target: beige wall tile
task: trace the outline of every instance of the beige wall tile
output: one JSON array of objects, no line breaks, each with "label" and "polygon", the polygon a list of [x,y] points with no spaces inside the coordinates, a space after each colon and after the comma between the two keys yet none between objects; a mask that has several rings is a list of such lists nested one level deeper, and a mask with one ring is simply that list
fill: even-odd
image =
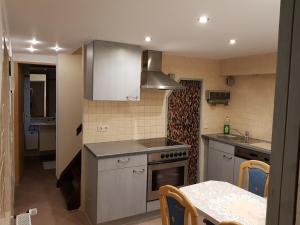
[{"label": "beige wall tile", "polygon": [[228,114],[230,117],[231,127],[239,130],[242,132],[246,131],[246,130],[250,132],[250,136],[256,138],[271,141],[272,132],[273,116],[274,103],[275,89],[275,83],[276,75],[255,75],[253,76],[241,76],[235,77],[236,82],[234,86],[230,88],[231,94],[231,98],[228,110]]},{"label": "beige wall tile", "polygon": [[[84,100],[84,108],[83,125],[84,129],[83,138],[83,142],[86,143],[135,139],[152,138],[165,136],[166,110],[166,92],[154,90],[141,90],[141,100],[138,102],[123,102],[101,101],[94,101]],[[97,126],[107,126],[108,130],[105,132],[97,132]]]}]

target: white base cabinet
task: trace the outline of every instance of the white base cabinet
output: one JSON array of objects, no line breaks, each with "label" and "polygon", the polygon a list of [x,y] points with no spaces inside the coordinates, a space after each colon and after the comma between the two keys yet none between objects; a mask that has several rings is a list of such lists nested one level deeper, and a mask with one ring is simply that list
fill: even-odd
[{"label": "white base cabinet", "polygon": [[214,141],[209,141],[208,159],[207,168],[207,180],[225,181],[233,184],[234,182],[234,155],[235,147],[230,145]]},{"label": "white base cabinet", "polygon": [[146,185],[147,181],[146,172],[146,166],[141,166],[137,167],[127,168],[100,172],[98,179],[98,207],[99,222],[105,222],[127,217],[144,213],[146,212]]},{"label": "white base cabinet", "polygon": [[235,157],[234,172],[234,184],[237,185],[238,185],[239,178],[240,168],[241,163],[245,162],[246,161],[248,160],[239,157]]},{"label": "white base cabinet", "polygon": [[147,167],[147,155],[139,155],[124,157],[102,159],[98,160],[88,151],[86,177],[86,210],[93,224],[97,224],[112,221],[136,215],[146,213]]}]

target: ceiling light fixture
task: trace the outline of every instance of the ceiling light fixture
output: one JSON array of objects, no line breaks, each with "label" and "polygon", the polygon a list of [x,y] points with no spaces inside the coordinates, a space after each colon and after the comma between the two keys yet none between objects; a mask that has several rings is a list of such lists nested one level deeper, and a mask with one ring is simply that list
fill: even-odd
[{"label": "ceiling light fixture", "polygon": [[57,52],[63,49],[56,44],[53,48],[52,46],[51,49],[56,51]]},{"label": "ceiling light fixture", "polygon": [[32,46],[28,47],[30,48],[26,48],[28,51],[33,52],[37,51],[39,49],[37,49]]},{"label": "ceiling light fixture", "polygon": [[198,18],[198,22],[202,24],[206,24],[209,20],[210,19],[206,16],[202,16]]},{"label": "ceiling light fixture", "polygon": [[36,38],[34,38],[28,42],[32,43],[31,44],[35,45],[40,43],[40,41],[37,41]]},{"label": "ceiling light fixture", "polygon": [[235,45],[237,41],[235,40],[237,39],[232,39],[228,42],[232,45]]},{"label": "ceiling light fixture", "polygon": [[152,40],[153,39],[149,36],[146,36],[145,39],[146,42],[151,42]]}]

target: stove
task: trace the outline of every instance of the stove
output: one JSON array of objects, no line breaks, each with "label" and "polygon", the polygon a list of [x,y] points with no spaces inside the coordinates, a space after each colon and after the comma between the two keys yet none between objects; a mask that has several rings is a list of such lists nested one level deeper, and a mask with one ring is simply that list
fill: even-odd
[{"label": "stove", "polygon": [[181,187],[187,185],[188,167],[188,151],[191,146],[166,138],[155,138],[153,139],[149,139],[139,140],[139,143],[143,145],[149,149],[148,158],[148,173],[147,202],[158,200],[159,196],[159,187],[166,185],[172,185],[177,187]]},{"label": "stove", "polygon": [[169,146],[176,146],[183,145],[183,144],[173,140],[166,138],[154,138],[150,139],[146,139],[138,140],[138,142],[148,148],[164,147]]}]

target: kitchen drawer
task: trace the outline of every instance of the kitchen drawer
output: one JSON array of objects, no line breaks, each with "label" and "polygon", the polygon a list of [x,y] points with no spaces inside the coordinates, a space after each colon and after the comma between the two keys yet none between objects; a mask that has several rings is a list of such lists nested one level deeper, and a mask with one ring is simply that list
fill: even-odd
[{"label": "kitchen drawer", "polygon": [[217,141],[211,141],[210,139],[209,144],[209,148],[212,148],[219,151],[233,155],[234,155],[235,151],[235,146],[234,146],[227,144],[222,143]]},{"label": "kitchen drawer", "polygon": [[125,168],[137,166],[147,165],[147,155],[145,154],[141,155],[127,156],[121,157],[117,157],[105,159],[102,159],[98,160],[98,171],[112,170],[121,168]]}]

